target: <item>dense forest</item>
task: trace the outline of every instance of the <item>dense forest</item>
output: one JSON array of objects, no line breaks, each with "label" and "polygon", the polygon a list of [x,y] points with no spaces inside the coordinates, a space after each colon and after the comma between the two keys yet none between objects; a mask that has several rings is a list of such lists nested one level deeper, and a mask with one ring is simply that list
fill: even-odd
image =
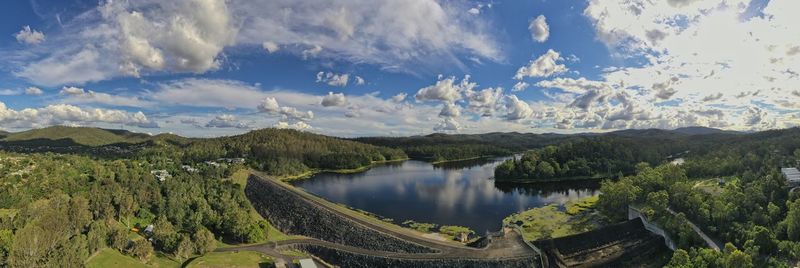
[{"label": "dense forest", "polygon": [[690,148],[683,135],[663,137],[637,137],[613,135],[588,137],[563,142],[557,145],[552,145],[528,151],[518,158],[507,160],[495,169],[495,178],[499,181],[531,181],[570,178],[611,177],[620,173],[629,174],[633,172],[636,164],[642,162],[650,163],[654,165],[664,161],[670,156],[686,152]]},{"label": "dense forest", "polygon": [[[800,195],[790,190],[779,171],[781,167],[796,166],[800,158],[800,130],[795,128],[739,136],[720,142],[703,154],[692,154],[683,165],[664,164],[654,167],[644,163],[637,165],[635,175],[624,177],[616,181],[608,180],[603,182],[598,206],[605,214],[618,219],[625,219],[627,205],[642,207],[644,212],[671,232],[681,248],[675,252],[669,267],[789,267],[800,259]],[[720,253],[706,248],[687,225],[690,220],[726,246]]]},{"label": "dense forest", "polygon": [[[187,171],[167,158],[150,158],[154,161],[128,160],[95,160],[84,156],[53,154],[28,154],[0,153],[0,258],[0,266],[27,267],[82,267],[87,257],[101,249],[110,247],[145,261],[154,257],[154,250],[161,251],[179,260],[185,260],[189,256],[213,250],[217,243],[216,238],[242,242],[257,242],[266,238],[268,223],[252,215],[250,205],[239,185],[223,179],[242,166],[233,165],[198,165],[196,170]],[[166,170],[170,175],[162,181],[151,173],[152,170]],[[131,236],[132,230],[138,230],[138,235]],[[153,230],[145,231],[148,225],[153,225]]]}]

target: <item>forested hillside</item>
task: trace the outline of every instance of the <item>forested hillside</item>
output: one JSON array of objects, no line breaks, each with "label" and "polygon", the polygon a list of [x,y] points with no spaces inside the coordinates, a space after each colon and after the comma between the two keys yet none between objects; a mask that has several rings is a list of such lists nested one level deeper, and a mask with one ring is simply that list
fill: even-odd
[{"label": "forested hillside", "polygon": [[626,130],[600,135],[575,137],[557,144],[525,152],[520,158],[508,160],[496,168],[495,177],[498,181],[531,181],[570,178],[612,177],[621,174],[632,174],[636,164],[642,162],[654,165],[667,161],[671,157],[693,154],[700,154],[735,136],[726,134],[690,135],[672,131],[656,130]]},{"label": "forested hillside", "polygon": [[[255,242],[266,238],[268,223],[250,213],[250,205],[239,185],[223,179],[242,166],[228,166],[196,165],[197,170],[186,171],[168,159],[154,158],[150,161],[130,160],[95,160],[82,156],[50,154],[17,154],[0,152],[0,244],[0,268],[9,265],[16,267],[82,267],[88,256],[103,248],[110,247],[145,261],[155,258],[154,250],[159,250],[179,260],[184,260],[193,254],[206,252],[216,247],[215,236],[232,241]],[[170,175],[161,181],[150,171],[163,169]],[[154,227],[153,231],[144,231],[151,223]],[[153,239],[153,244],[147,241],[148,237]]]},{"label": "forested hillside", "polygon": [[248,158],[250,164],[257,169],[276,175],[286,175],[302,173],[310,169],[352,169],[364,167],[374,162],[404,159],[408,157],[402,150],[370,145],[311,133],[292,130],[268,129],[262,129],[235,136],[198,140],[191,143],[184,149],[184,162],[194,162],[217,159],[223,157],[239,157]]},{"label": "forested hillside", "polygon": [[66,143],[70,142],[76,145],[95,146],[99,146],[120,143],[138,143],[146,141],[150,139],[150,135],[122,130],[115,130],[85,127],[52,126],[46,128],[36,129],[15,133],[11,133],[1,140],[9,142],[38,140],[43,144],[63,140],[62,143]]}]

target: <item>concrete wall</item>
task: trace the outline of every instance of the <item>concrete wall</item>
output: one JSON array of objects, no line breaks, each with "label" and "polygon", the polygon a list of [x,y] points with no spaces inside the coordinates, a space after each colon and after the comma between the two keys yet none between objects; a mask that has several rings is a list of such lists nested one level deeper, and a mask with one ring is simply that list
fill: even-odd
[{"label": "concrete wall", "polygon": [[378,251],[413,253],[429,253],[436,252],[432,249],[372,230],[334,213],[329,210],[318,206],[290,191],[272,182],[268,182],[254,176],[250,176],[245,191],[247,196],[257,211],[268,220],[274,226],[285,233],[306,236],[334,243]]},{"label": "concrete wall", "polygon": [[436,268],[449,267],[468,267],[479,268],[502,267],[514,268],[519,267],[534,267],[539,264],[538,257],[533,256],[525,258],[507,259],[479,259],[459,258],[445,259],[403,258],[387,256],[378,256],[366,255],[314,245],[300,245],[295,247],[296,249],[307,252],[322,259],[334,265],[342,267],[362,267],[366,268],[383,267],[411,267],[415,268],[426,267]]},{"label": "concrete wall", "polygon": [[671,239],[667,232],[657,225],[648,221],[645,215],[642,214],[639,210],[629,206],[628,209],[628,220],[635,219],[640,219],[644,227],[649,231],[664,238],[665,244],[669,249],[673,251],[677,249],[676,243]]}]

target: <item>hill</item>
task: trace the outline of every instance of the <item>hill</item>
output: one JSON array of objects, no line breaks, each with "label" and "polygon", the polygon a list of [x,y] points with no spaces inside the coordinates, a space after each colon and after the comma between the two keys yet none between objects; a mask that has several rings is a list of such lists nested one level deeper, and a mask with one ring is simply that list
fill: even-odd
[{"label": "hill", "polygon": [[4,138],[10,134],[11,133],[6,131],[0,130],[0,139]]},{"label": "hill", "polygon": [[743,134],[740,132],[735,131],[723,130],[714,128],[695,126],[693,127],[688,127],[678,128],[671,131],[675,132],[680,133],[688,135],[699,135],[720,134]]},{"label": "hill", "polygon": [[122,130],[116,130],[86,127],[51,126],[46,128],[36,129],[15,133],[11,133],[4,137],[1,141],[11,142],[34,141],[40,141],[44,143],[55,141],[60,144],[71,143],[75,145],[94,146],[100,146],[121,143],[137,143],[144,142],[150,139],[150,135]]}]

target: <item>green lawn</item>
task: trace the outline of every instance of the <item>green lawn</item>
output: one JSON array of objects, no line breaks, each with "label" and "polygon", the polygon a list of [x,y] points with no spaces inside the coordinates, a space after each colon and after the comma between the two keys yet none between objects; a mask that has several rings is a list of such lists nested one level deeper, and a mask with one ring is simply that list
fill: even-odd
[{"label": "green lawn", "polygon": [[118,251],[110,248],[105,248],[87,260],[85,265],[89,268],[125,267],[128,268],[173,268],[181,267],[180,263],[174,261],[159,253],[151,260],[149,264],[146,264],[135,258],[124,255]]},{"label": "green lawn", "polygon": [[274,261],[269,257],[257,252],[247,251],[241,251],[239,252],[213,252],[197,258],[188,263],[187,268],[244,268],[251,267],[255,268],[262,267],[268,267],[273,264]]},{"label": "green lawn", "polygon": [[117,251],[112,249],[107,248],[102,250],[92,257],[87,260],[86,267],[91,268],[119,267],[140,268],[151,268],[152,266],[147,265],[134,258],[124,255]]}]

